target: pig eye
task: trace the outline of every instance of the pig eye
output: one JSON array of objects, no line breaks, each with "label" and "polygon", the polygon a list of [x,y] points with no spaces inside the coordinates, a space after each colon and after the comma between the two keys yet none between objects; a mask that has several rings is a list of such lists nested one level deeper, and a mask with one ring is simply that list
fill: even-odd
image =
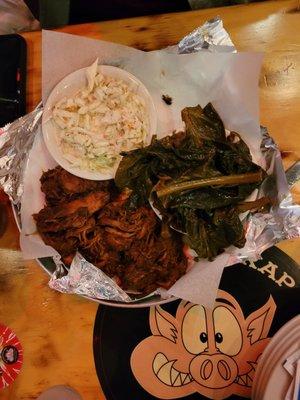
[{"label": "pig eye", "polygon": [[221,333],[219,332],[218,331],[215,335],[215,339],[216,343],[222,343],[223,341],[223,337]]},{"label": "pig eye", "polygon": [[228,355],[233,356],[239,353],[241,349],[242,345],[242,333],[238,321],[232,312],[228,308],[221,306],[214,309],[213,315],[215,334],[216,347],[223,353]]},{"label": "pig eye", "polygon": [[206,322],[205,311],[203,307],[199,305],[194,305],[189,309],[184,318],[182,324],[182,337],[183,343],[187,351],[193,354],[198,354],[204,351],[207,347],[207,331]]},{"label": "pig eye", "polygon": [[203,332],[201,332],[200,337],[200,339],[202,343],[206,343],[208,339],[207,337],[207,333]]}]

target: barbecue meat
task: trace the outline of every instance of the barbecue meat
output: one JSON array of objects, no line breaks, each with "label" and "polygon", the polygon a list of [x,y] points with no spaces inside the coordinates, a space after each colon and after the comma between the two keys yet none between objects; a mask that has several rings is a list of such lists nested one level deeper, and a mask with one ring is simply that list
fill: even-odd
[{"label": "barbecue meat", "polygon": [[121,280],[121,287],[126,291],[137,293],[143,293],[143,295],[147,295],[157,289],[156,280],[157,275],[155,271],[148,268],[146,264],[142,266],[137,266],[133,263],[132,263],[126,267],[126,271],[124,275]]},{"label": "barbecue meat", "polygon": [[148,206],[144,206],[133,210],[129,210],[126,205],[126,195],[121,194],[117,200],[106,205],[101,212],[99,218],[99,223],[104,229],[106,233],[106,241],[115,251],[123,251],[128,250],[133,242],[148,237],[154,230],[157,227],[158,221],[156,216],[152,209]]},{"label": "barbecue meat", "polygon": [[46,199],[48,205],[53,205],[67,200],[71,200],[78,197],[83,194],[91,192],[100,191],[108,191],[110,183],[109,181],[96,181],[84,179],[73,175],[66,171],[61,167],[59,166],[55,168],[44,173],[41,178],[41,190],[45,193]]},{"label": "barbecue meat", "polygon": [[139,241],[135,241],[127,253],[127,257],[131,260],[131,265],[135,266],[135,273],[132,272],[132,267],[126,270],[123,279],[123,286],[129,290],[142,290],[145,294],[152,291],[153,285],[157,287],[161,286],[165,288],[169,288],[186,272],[187,264],[186,258],[183,254],[183,245],[181,239],[177,234],[168,232],[167,228],[163,228],[163,233],[157,236],[153,235],[146,240]]},{"label": "barbecue meat", "polygon": [[131,192],[125,190],[120,194],[112,181],[97,182],[76,177],[58,167],[43,174],[41,180],[42,188],[46,198],[46,205],[39,213],[34,215],[38,231],[45,243],[55,249],[60,253],[65,264],[69,266],[77,250],[90,262],[112,278],[125,290],[141,294],[146,294],[155,290],[158,286],[169,287],[186,271],[187,263],[182,250],[183,245],[180,237],[175,233],[171,233],[159,220],[149,205],[129,210],[127,202]]},{"label": "barbecue meat", "polygon": [[117,265],[119,262],[119,255],[115,252],[110,249],[107,243],[105,238],[106,234],[99,226],[94,227],[94,228],[87,230],[81,238],[79,246],[79,250],[89,261],[93,263],[98,267],[102,269],[109,265]]},{"label": "barbecue meat", "polygon": [[[105,192],[94,192],[72,201],[54,206],[45,206],[39,213],[34,215],[38,231],[45,243],[58,251],[66,260],[69,265],[80,244],[85,245],[88,241],[88,233],[94,229],[95,225],[95,218],[92,216],[109,201],[109,193]],[[70,254],[73,257],[70,259]]]},{"label": "barbecue meat", "polygon": [[90,193],[80,198],[67,203],[63,203],[56,206],[47,206],[38,213],[33,216],[37,224],[37,228],[39,232],[56,232],[62,230],[78,228],[82,227],[90,216],[104,206],[109,200],[109,194],[105,192],[96,192],[94,193]]},{"label": "barbecue meat", "polygon": [[50,232],[39,232],[43,240],[47,245],[52,247],[63,257],[69,256],[69,255],[73,253],[74,255],[74,248],[75,250],[78,244],[78,239],[75,237],[68,237],[67,238],[65,230],[60,232],[54,232],[56,233]]}]

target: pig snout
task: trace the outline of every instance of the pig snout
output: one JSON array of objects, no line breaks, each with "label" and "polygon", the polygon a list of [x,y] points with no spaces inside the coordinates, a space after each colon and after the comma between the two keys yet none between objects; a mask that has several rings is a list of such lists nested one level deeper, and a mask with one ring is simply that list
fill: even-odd
[{"label": "pig snout", "polygon": [[238,372],[238,367],[235,361],[230,357],[223,354],[202,354],[195,357],[192,361],[190,365],[190,372],[194,380],[196,381],[201,385],[210,388],[223,388],[228,386],[233,383],[237,376]]}]

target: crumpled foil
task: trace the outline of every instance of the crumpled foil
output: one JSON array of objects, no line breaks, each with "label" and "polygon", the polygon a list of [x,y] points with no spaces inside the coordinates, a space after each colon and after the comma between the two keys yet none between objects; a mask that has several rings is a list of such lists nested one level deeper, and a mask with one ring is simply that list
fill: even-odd
[{"label": "crumpled foil", "polygon": [[90,298],[116,301],[129,302],[131,301],[130,297],[110,278],[99,269],[89,262],[81,255],[78,252],[75,256],[68,272],[66,270],[65,266],[59,259],[55,259],[57,268],[50,280],[49,285],[51,288],[64,293],[72,293],[87,296]]},{"label": "crumpled foil", "polygon": [[178,43],[178,52],[184,54],[195,52],[201,50],[208,50],[214,52],[236,52],[234,45],[231,40],[229,35],[223,26],[223,23],[219,16],[209,20],[186,36]]},{"label": "crumpled foil", "polygon": [[289,190],[300,178],[300,164],[299,162],[294,165],[285,173],[282,162],[280,152],[276,144],[269,135],[266,127],[261,127],[261,134],[262,138],[261,145],[261,149],[265,159],[266,165],[266,171],[269,175],[261,185],[257,198],[267,196],[275,200],[269,212],[259,212],[247,215],[252,216],[243,221],[246,226],[246,244],[242,249],[232,248],[227,249],[227,252],[236,257],[236,262],[246,261],[246,259],[255,261],[259,259],[263,251],[280,241],[300,237],[300,206],[293,203],[292,196]]},{"label": "crumpled foil", "polygon": [[0,129],[0,184],[5,192],[9,195],[10,199],[14,205],[19,207],[23,191],[23,177],[26,164],[31,147],[32,148],[33,142],[41,120],[43,110],[41,104],[39,104],[34,111],[16,120]]},{"label": "crumpled foil", "polygon": [[[246,233],[247,239],[246,246],[242,249],[230,248],[226,251],[231,254],[236,262],[248,259],[258,259],[262,251],[281,240],[300,236],[300,206],[294,205],[288,188],[288,184],[282,163],[280,153],[276,145],[268,134],[266,128],[262,128],[262,139],[261,148],[266,160],[267,171],[270,175],[263,184],[260,189],[259,197],[266,195],[276,199],[276,203],[268,213],[256,213],[246,220],[247,229]],[[26,164],[36,133],[41,122],[42,108],[40,104],[33,112],[0,129],[0,184],[11,200],[17,212],[20,207],[20,201],[23,191],[23,177]],[[93,265],[77,254],[68,270],[59,259],[54,259],[57,267],[49,283],[50,287],[63,293],[75,293],[93,299],[101,299],[128,302],[133,301],[114,281]],[[175,48],[179,53],[189,53],[197,51],[227,52],[236,52],[235,48],[219,17],[208,21],[182,39]],[[290,176],[293,183],[299,178],[300,170],[299,166],[291,172]]]}]

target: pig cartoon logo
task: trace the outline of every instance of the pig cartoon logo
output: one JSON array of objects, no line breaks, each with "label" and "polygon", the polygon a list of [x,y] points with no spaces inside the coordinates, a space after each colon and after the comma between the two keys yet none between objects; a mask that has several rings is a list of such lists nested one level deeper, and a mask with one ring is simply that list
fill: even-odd
[{"label": "pig cartoon logo", "polygon": [[245,318],[242,310],[235,298],[225,291],[219,290],[214,309],[207,309],[202,306],[183,301],[178,306],[175,318],[159,306],[151,308],[149,320],[152,336],[146,338],[136,346],[131,356],[131,369],[138,382],[147,392],[160,399],[177,399],[197,392],[211,399],[224,399],[234,394],[250,398],[252,382],[258,360],[262,352],[270,340],[267,336],[276,310],[276,305],[271,295],[263,306]]}]

